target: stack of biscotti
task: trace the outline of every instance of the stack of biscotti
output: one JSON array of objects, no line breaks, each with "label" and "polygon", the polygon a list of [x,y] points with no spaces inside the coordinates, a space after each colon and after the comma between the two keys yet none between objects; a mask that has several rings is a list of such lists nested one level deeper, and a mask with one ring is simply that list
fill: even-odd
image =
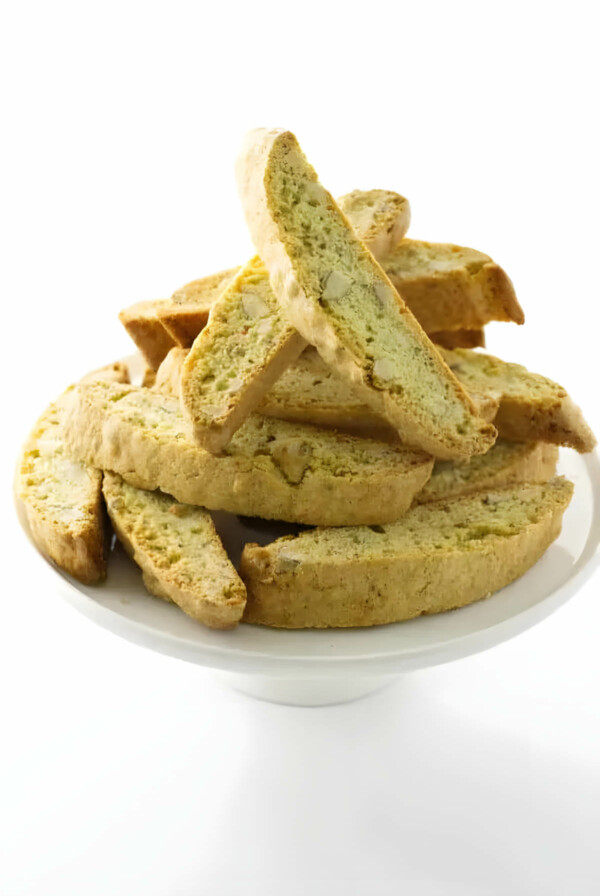
[{"label": "stack of biscotti", "polygon": [[[120,315],[148,367],[139,386],[113,370],[85,377],[45,413],[26,447],[20,473],[21,494],[38,544],[60,567],[84,581],[98,581],[104,573],[103,506],[120,542],[140,568],[147,591],[178,606],[193,619],[214,628],[232,628],[242,621],[281,628],[315,628],[377,625],[456,608],[489,595],[524,573],[557,537],[573,486],[556,474],[559,445],[590,452],[596,442],[582,415],[562,387],[547,378],[474,349],[484,344],[483,329],[489,321],[524,322],[509,276],[486,255],[468,248],[409,239],[410,205],[402,195],[387,190],[353,191],[335,201],[320,183],[291,132],[262,130],[250,132],[236,167],[241,200],[257,254],[243,265],[195,280],[165,300],[143,301]],[[309,528],[262,545],[246,544],[236,570],[220,541],[211,514],[214,510]]]}]

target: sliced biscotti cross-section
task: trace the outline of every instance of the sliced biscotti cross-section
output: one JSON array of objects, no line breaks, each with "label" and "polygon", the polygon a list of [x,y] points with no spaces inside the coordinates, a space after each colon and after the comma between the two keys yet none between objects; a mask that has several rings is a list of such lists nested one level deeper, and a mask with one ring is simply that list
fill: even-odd
[{"label": "sliced biscotti cross-section", "polygon": [[233,434],[259,403],[261,398],[289,365],[306,348],[306,342],[289,322],[272,293],[267,272],[257,255],[243,267],[213,306],[209,322],[196,339],[182,367],[181,382],[181,401],[192,438],[208,450],[217,453],[227,445]]},{"label": "sliced biscotti cross-section", "polygon": [[[54,402],[41,415],[23,448],[17,474],[17,489],[24,508],[32,536],[42,552],[51,559],[63,570],[86,584],[96,583],[104,577],[106,569],[105,559],[104,518],[101,494],[102,475],[101,471],[73,460],[64,449],[64,421],[74,394],[71,386]],[[129,378],[129,370],[123,362],[116,362],[84,375],[82,382],[127,383]]]},{"label": "sliced biscotti cross-section", "polygon": [[120,541],[142,570],[145,584],[149,591],[161,597],[167,596],[192,618],[212,628],[227,629],[235,627],[241,618],[246,600],[245,588],[224,550],[209,513],[201,508],[179,503],[167,495],[135,488],[113,473],[105,473],[103,491],[109,516]]},{"label": "sliced biscotti cross-section", "polygon": [[560,477],[544,484],[526,484],[452,500],[417,506],[395,523],[374,527],[363,526],[340,529],[319,528],[279,539],[265,547],[245,545],[240,572],[247,586],[248,598],[244,621],[284,628],[319,628],[379,625],[457,608],[486,597],[528,571],[560,533],[563,514],[571,498],[573,485]]},{"label": "sliced biscotti cross-section", "polygon": [[18,493],[23,504],[32,536],[42,552],[51,559],[63,570],[84,583],[93,584],[104,578],[106,570],[101,490],[102,472],[72,459],[65,450],[63,438],[63,424],[72,395],[68,389],[60,398],[49,406],[39,418],[23,449],[18,472]]},{"label": "sliced biscotti cross-section", "polygon": [[499,439],[486,454],[475,457],[463,464],[449,461],[436,461],[431,477],[415,498],[415,504],[421,504],[460,497],[486,490],[500,488],[519,483],[528,483],[546,482],[555,474],[558,460],[558,446],[539,442],[511,442]]},{"label": "sliced biscotti cross-section", "polygon": [[355,190],[338,198],[338,204],[362,240],[376,258],[383,257],[392,251],[404,237],[409,227],[411,214],[409,201],[404,197],[394,192],[385,190],[371,190],[367,191]]},{"label": "sliced biscotti cross-section", "polygon": [[65,427],[66,442],[71,455],[81,461],[119,474],[132,485],[152,491],[159,488],[182,502],[244,515],[311,524],[351,525],[359,521],[374,523],[397,518],[406,510],[431,473],[432,458],[407,448],[254,415],[238,430],[223,456],[214,456],[189,440],[178,399],[147,389],[109,384],[79,385]]},{"label": "sliced biscotti cross-section", "polygon": [[[256,407],[268,390],[305,347],[306,343],[289,321],[271,289],[269,275],[257,255],[241,269],[231,283],[214,302],[208,324],[199,334],[183,367],[181,381],[181,398],[192,436],[204,447],[216,453],[227,444],[233,433]],[[382,233],[381,245],[386,246],[405,224],[407,200],[391,191],[372,191],[368,194],[357,191],[347,201],[350,221],[360,235],[366,234],[374,242],[378,233]]]},{"label": "sliced biscotti cross-section", "polygon": [[376,411],[387,418],[405,442],[441,458],[458,459],[485,452],[495,440],[495,428],[477,416],[473,404],[364,244],[356,237],[348,221],[323,187],[303,154],[293,134],[284,131],[260,129],[249,134],[237,167],[239,189],[251,235],[270,276],[272,288],[291,322],[306,340],[315,346],[325,361],[342,375]]},{"label": "sliced biscotti cross-section", "polygon": [[490,321],[513,321],[519,324],[524,323],[524,314],[515,294],[513,284],[505,272],[488,255],[470,248],[448,244],[404,239],[380,260],[390,279],[426,332],[463,329],[478,330]]},{"label": "sliced biscotti cross-section", "polygon": [[519,441],[542,441],[571,447],[583,453],[593,450],[596,440],[580,409],[572,400],[562,386],[543,376],[529,371],[521,365],[507,362],[487,354],[466,350],[457,349],[453,351],[442,350],[446,361],[468,391],[495,393],[499,399],[499,406],[494,422],[501,436],[507,439]]}]

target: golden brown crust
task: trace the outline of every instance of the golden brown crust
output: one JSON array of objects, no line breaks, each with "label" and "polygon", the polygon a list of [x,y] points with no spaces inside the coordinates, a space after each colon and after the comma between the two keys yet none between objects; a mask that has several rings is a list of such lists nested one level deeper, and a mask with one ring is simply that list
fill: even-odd
[{"label": "golden brown crust", "polygon": [[433,333],[441,330],[480,329],[490,321],[511,321],[521,324],[525,321],[523,311],[517,299],[513,285],[507,274],[485,254],[469,248],[446,244],[404,239],[381,263],[392,282],[426,332]]},{"label": "golden brown crust", "polygon": [[485,334],[483,329],[470,330],[468,329],[460,329],[458,330],[442,330],[428,334],[431,341],[440,346],[451,349],[454,348],[481,348],[485,347]]},{"label": "golden brown crust", "polygon": [[104,535],[104,519],[101,495],[102,472],[73,461],[67,455],[64,447],[63,428],[71,396],[68,390],[40,416],[22,451],[18,474],[18,492],[24,507],[32,536],[41,551],[66,572],[86,584],[93,584],[104,578],[106,570]]},{"label": "golden brown crust", "polygon": [[177,305],[168,299],[158,313],[159,320],[171,337],[175,345],[184,348],[190,348],[197,336],[208,322],[211,306],[199,303],[195,305]]},{"label": "golden brown crust", "polygon": [[160,367],[165,363],[171,351],[173,351],[176,349],[171,349],[159,367],[158,370],[154,370],[150,367],[146,367],[144,371],[142,376],[141,385],[146,388],[150,388],[154,387]]},{"label": "golden brown crust", "polygon": [[119,319],[151,368],[156,370],[170,349],[175,343],[158,318],[157,313],[162,306],[164,300],[140,301],[119,313]]},{"label": "golden brown crust", "polygon": [[542,441],[571,447],[581,453],[592,451],[596,444],[595,436],[586,422],[579,407],[575,404],[561,385],[545,377],[527,370],[524,366],[503,361],[491,355],[462,349],[452,351],[442,350],[447,362],[469,391],[494,392],[499,396],[499,408],[494,421],[501,437],[516,441]]},{"label": "golden brown crust", "polygon": [[238,272],[238,268],[229,269],[192,281],[174,292],[170,299],[161,304],[157,311],[157,316],[160,322],[173,339],[175,344],[189,349],[200,331],[206,326],[212,306],[225,288]]},{"label": "golden brown crust", "polygon": [[77,529],[70,527],[66,528],[60,520],[40,513],[39,508],[32,506],[22,494],[27,519],[32,537],[42,552],[56,563],[58,567],[84,584],[96,584],[104,579],[106,574],[103,510],[100,498],[102,475],[99,470],[91,484],[99,496],[95,504],[89,504],[90,521]]},{"label": "golden brown crust", "polygon": [[[528,571],[560,533],[562,517],[572,495],[572,484],[560,478],[548,484],[522,485],[515,488],[488,492],[465,498],[415,507],[402,520],[384,527],[357,527],[339,530],[318,529],[276,541],[266,546],[245,545],[240,572],[249,593],[243,621],[282,628],[319,628],[368,626],[386,624],[461,607],[490,595]],[[505,514],[505,504],[510,504],[511,514]]]}]

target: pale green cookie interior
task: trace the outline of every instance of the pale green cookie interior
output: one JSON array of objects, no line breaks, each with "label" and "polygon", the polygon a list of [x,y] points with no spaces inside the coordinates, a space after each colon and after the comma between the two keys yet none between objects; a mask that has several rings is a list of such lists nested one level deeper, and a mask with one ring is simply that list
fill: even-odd
[{"label": "pale green cookie interior", "polygon": [[119,522],[126,525],[126,534],[141,554],[152,558],[153,564],[184,584],[193,585],[197,583],[205,594],[220,599],[239,593],[240,583],[223,548],[218,541],[210,514],[202,508],[179,503],[172,498],[159,492],[145,491],[135,488],[116,476],[110,475],[105,486],[105,493],[111,510],[119,515]]},{"label": "pale green cookie interior", "polygon": [[[20,489],[22,493],[26,490],[28,502],[35,505],[45,518],[54,518],[62,524],[77,524],[90,520],[96,511],[95,498],[99,475],[97,471],[69,458],[65,453],[62,435],[62,427],[68,404],[69,397],[67,393],[51,405],[40,418],[28,446],[23,454],[20,471]],[[93,505],[90,501],[90,496],[94,496]]]},{"label": "pale green cookie interior", "polygon": [[406,323],[406,310],[370,255],[349,229],[331,197],[318,182],[314,171],[299,150],[293,146],[281,151],[276,164],[267,169],[265,183],[271,214],[275,221],[286,219],[285,231],[280,233],[302,289],[326,309],[350,351],[359,359],[365,358],[365,374],[372,387],[388,391],[407,402],[420,417],[438,422],[443,420],[460,435],[470,427],[472,418],[467,405],[458,398],[450,380],[445,382],[440,378],[441,367],[428,349],[414,335],[414,329]]},{"label": "pale green cookie interior", "polygon": [[243,268],[213,307],[208,326],[201,332],[192,349],[189,365],[193,364],[194,405],[196,418],[203,416],[210,420],[225,414],[236,401],[236,395],[252,377],[254,371],[268,363],[270,356],[289,340],[294,334],[271,290],[268,275],[259,258],[255,257]]},{"label": "pale green cookie interior", "polygon": [[466,350],[457,349],[441,351],[451,369],[454,371],[466,388],[476,391],[493,389],[502,393],[504,399],[519,398],[530,401],[534,398],[559,401],[567,396],[563,387],[541,375],[529,371],[522,365],[506,362],[487,354]]},{"label": "pale green cookie interior", "polygon": [[390,558],[401,552],[430,555],[432,551],[481,550],[487,539],[506,538],[519,534],[527,524],[539,521],[550,508],[568,503],[572,490],[572,484],[562,478],[544,484],[520,485],[514,488],[494,490],[450,502],[420,505],[412,509],[397,522],[379,526],[359,526],[340,528],[318,528],[280,539],[266,547],[275,572],[300,572],[303,562],[311,566],[325,561],[343,566],[354,560],[363,561]]}]

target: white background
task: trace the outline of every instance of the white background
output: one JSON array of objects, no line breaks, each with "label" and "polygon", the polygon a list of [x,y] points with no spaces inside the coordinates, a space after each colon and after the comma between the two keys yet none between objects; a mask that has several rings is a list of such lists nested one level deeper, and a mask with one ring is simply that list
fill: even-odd
[{"label": "white background", "polygon": [[585,896],[599,892],[600,756],[599,577],[540,627],[489,653],[412,676],[373,698],[332,708],[302,709],[265,704],[234,694],[205,670],[139,649],[93,626],[57,598],[52,577],[33,555],[13,519],[10,481],[19,444],[45,404],[81,373],[131,351],[116,314],[133,301],[166,296],[187,280],[240,262],[252,252],[235,192],[233,164],[243,133],[255,125],[284,126],[293,129],[331,192],[385,186],[409,196],[413,210],[412,236],[471,245],[491,254],[511,275],[527,315],[525,328],[500,323],[489,327],[488,348],[563,382],[600,433],[598,399],[598,37],[591,3],[364,3],[65,3],[5,2],[0,26],[1,116],[2,373],[4,410],[2,430],[2,564],[0,796],[0,896],[190,896],[194,894],[352,894]]}]

